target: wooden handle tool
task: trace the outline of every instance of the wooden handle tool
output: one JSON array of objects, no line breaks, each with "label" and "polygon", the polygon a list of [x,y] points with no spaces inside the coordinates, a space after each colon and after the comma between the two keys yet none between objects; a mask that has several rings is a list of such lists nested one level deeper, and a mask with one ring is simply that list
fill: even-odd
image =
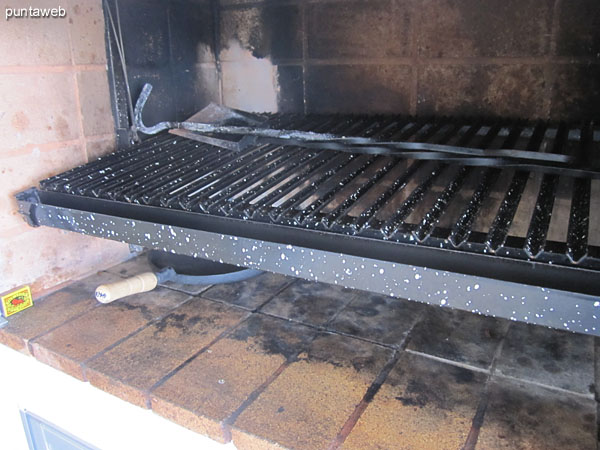
[{"label": "wooden handle tool", "polygon": [[112,283],[98,286],[95,292],[95,298],[102,303],[110,303],[123,297],[152,290],[158,285],[158,278],[156,274],[152,272],[146,272],[136,276]]}]

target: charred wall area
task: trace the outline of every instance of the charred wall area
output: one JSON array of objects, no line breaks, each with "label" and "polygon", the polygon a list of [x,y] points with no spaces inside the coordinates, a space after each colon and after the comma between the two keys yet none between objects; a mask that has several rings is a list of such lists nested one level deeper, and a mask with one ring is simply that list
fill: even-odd
[{"label": "charred wall area", "polygon": [[[192,1],[120,0],[121,18],[133,97],[137,97],[144,81],[151,81],[156,87],[144,116],[148,123],[169,118],[184,119],[211,100],[246,109],[317,113],[398,113],[424,115],[476,115],[569,120],[600,118],[600,8],[595,0],[493,0],[482,2],[475,0],[322,0],[300,1],[198,0]],[[119,106],[122,77],[113,48],[115,99]]]},{"label": "charred wall area", "polygon": [[129,124],[126,92],[122,67],[106,7],[111,7],[113,21],[117,24],[117,6],[131,94],[134,104],[145,82],[153,83],[153,93],[144,112],[144,119],[149,123],[165,120],[184,120],[213,100],[212,93],[205,91],[210,84],[203,81],[203,74],[208,73],[215,78],[217,72],[214,64],[207,69],[203,64],[204,53],[215,54],[214,18],[219,15],[213,12],[218,4],[210,0],[108,0],[104,5],[106,37],[112,100],[118,137],[121,145],[127,145]]}]

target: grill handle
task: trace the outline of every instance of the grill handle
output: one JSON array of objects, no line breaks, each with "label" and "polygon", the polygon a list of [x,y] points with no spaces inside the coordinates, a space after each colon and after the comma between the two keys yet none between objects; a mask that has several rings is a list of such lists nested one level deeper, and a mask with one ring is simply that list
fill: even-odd
[{"label": "grill handle", "polygon": [[105,304],[110,303],[124,297],[135,294],[153,290],[157,285],[159,280],[156,274],[152,272],[146,272],[136,276],[112,283],[98,286],[95,291],[95,298],[100,302]]}]

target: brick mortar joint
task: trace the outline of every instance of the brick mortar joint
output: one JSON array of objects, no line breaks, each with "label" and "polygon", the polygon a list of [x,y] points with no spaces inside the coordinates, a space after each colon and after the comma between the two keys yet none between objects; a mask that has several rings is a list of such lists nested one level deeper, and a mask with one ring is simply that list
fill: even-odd
[{"label": "brick mortar joint", "polygon": [[[154,324],[164,319],[179,308],[194,300],[195,297],[190,295],[184,299],[178,304],[169,309],[163,314],[151,320],[130,333],[111,344],[102,350],[81,362],[82,365],[88,365],[95,360],[99,358],[119,345],[129,339],[140,333]],[[100,307],[103,305],[97,302]]]},{"label": "brick mortar joint", "polygon": [[[299,355],[308,351],[310,347],[319,336],[319,332],[325,332],[331,334],[339,334],[328,330],[327,326],[331,324],[338,316],[344,310],[356,299],[358,294],[354,294],[348,302],[342,307],[327,321],[320,327],[311,327],[317,332],[293,354],[287,357],[285,361],[256,389],[250,393],[244,402],[228,417],[222,423],[222,427],[226,443],[232,440],[232,429],[240,415],[257,400],[264,391],[290,366],[298,360]],[[285,289],[295,283],[293,282],[280,290],[270,299],[274,298]],[[254,314],[260,314],[271,317],[277,317],[258,311]],[[268,303],[267,300],[261,307]],[[397,351],[393,350],[393,355]],[[306,325],[302,323],[298,322],[299,324]]]},{"label": "brick mortar joint", "polygon": [[488,369],[488,374],[485,381],[474,416],[472,420],[472,424],[464,444],[461,450],[474,450],[478,441],[480,430],[483,425],[489,401],[489,388],[495,373],[497,361],[500,356],[512,324],[509,322],[503,335],[495,351],[489,366]]},{"label": "brick mortar joint", "polygon": [[597,402],[592,393],[586,394],[579,392],[569,390],[555,386],[545,384],[541,383],[535,381],[522,378],[517,378],[512,376],[499,373],[496,373],[490,376],[490,382],[498,380],[507,380],[523,384],[530,385],[542,388],[551,391],[577,397],[583,399],[591,401]]},{"label": "brick mortar joint", "polygon": [[152,395],[155,390],[157,389],[183,369],[218,342],[225,337],[230,334],[244,323],[247,322],[252,315],[252,313],[246,311],[246,316],[242,317],[240,321],[233,325],[228,327],[220,333],[212,340],[195,353],[165,375],[148,389],[148,392]]},{"label": "brick mortar joint", "polygon": [[398,347],[393,349],[393,352],[390,358],[386,363],[368,388],[360,402],[344,423],[342,427],[338,433],[328,446],[328,450],[336,450],[342,446],[356,425],[387,379],[387,378],[405,352],[407,346],[410,341],[411,334],[417,324],[423,319],[425,312],[423,311],[417,316]]},{"label": "brick mortar joint", "polygon": [[101,64],[83,64],[61,65],[10,65],[0,66],[0,74],[9,74],[30,73],[34,74],[45,73],[64,73],[83,72],[106,71],[107,67],[106,63]]}]

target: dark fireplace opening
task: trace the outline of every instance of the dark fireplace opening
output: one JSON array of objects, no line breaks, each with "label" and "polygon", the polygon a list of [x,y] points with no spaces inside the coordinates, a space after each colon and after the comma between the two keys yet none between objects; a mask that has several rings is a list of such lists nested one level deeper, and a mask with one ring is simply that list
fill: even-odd
[{"label": "dark fireplace opening", "polygon": [[[270,2],[173,0],[169,2],[110,1],[104,5],[112,98],[120,149],[111,155],[41,182],[41,189],[20,194],[20,208],[33,224],[53,226],[157,249],[475,312],[599,335],[596,314],[600,267],[600,73],[600,14],[591,2],[525,1],[481,3],[469,0],[425,2],[382,0],[367,2],[336,0]],[[237,118],[220,131],[193,134],[190,116],[211,115],[204,108],[212,102],[211,111],[225,111]],[[188,127],[151,137],[151,125],[168,120],[161,128]],[[138,99],[146,82],[155,87],[143,108]],[[67,207],[74,215],[58,213]]]},{"label": "dark fireplace opening", "polygon": [[[145,82],[152,82],[156,90],[145,112],[149,123],[165,120],[184,120],[212,101],[243,110],[307,113],[397,114],[502,117],[572,121],[596,119],[600,114],[600,13],[593,1],[562,2],[550,0],[478,2],[474,0],[444,1],[378,0],[367,2],[342,0],[302,1],[189,0],[110,2],[116,22],[118,10],[132,96],[135,100]],[[125,89],[118,54],[107,17],[107,33],[118,130],[127,130]]]}]

